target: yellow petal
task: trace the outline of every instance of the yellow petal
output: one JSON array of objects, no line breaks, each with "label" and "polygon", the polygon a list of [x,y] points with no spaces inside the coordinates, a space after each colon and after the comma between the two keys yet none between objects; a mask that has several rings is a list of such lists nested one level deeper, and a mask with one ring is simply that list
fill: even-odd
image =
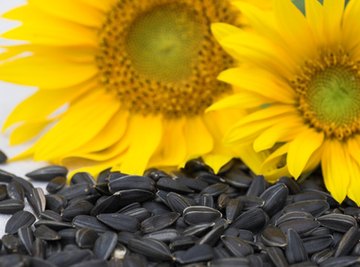
[{"label": "yellow petal", "polygon": [[327,38],[328,43],[333,44],[337,44],[339,41],[340,36],[341,38],[341,31],[342,31],[341,27],[345,4],[345,0],[324,0],[323,4],[324,16],[324,28],[325,34]]},{"label": "yellow petal", "polygon": [[31,96],[26,99],[18,105],[14,109],[7,118],[3,126],[3,131],[15,123],[23,121],[32,120],[35,118],[42,119],[48,118],[48,116],[60,107],[64,105],[65,103],[69,103],[73,101],[94,85],[90,82],[89,84],[72,88],[67,89],[51,90],[40,90],[35,93]]},{"label": "yellow petal", "polygon": [[49,160],[63,156],[79,147],[90,140],[100,132],[102,131],[105,126],[118,109],[120,104],[113,95],[99,90],[88,95],[72,105],[61,118],[59,122],[42,137],[36,144],[36,152],[34,156],[35,159]]},{"label": "yellow petal", "polygon": [[220,23],[215,23],[211,24],[211,30],[215,38],[219,41],[220,41],[224,38],[237,33],[241,30],[239,28],[229,24],[218,22]]},{"label": "yellow petal", "polygon": [[313,37],[317,39],[319,44],[325,45],[326,40],[324,40],[324,20],[323,16],[324,16],[323,8],[321,4],[318,0],[307,0],[305,2],[306,18],[308,22],[313,33]]},{"label": "yellow petal", "polygon": [[79,0],[79,1],[96,8],[104,12],[107,12],[111,6],[116,4],[116,0]]},{"label": "yellow petal", "polygon": [[312,154],[322,145],[324,138],[324,134],[321,132],[317,132],[313,129],[303,127],[302,129],[299,129],[300,132],[293,141],[289,143],[289,148],[287,156],[287,163],[289,171],[294,178],[298,178],[303,171]]},{"label": "yellow petal", "polygon": [[349,198],[356,202],[357,205],[360,206],[360,178],[359,180],[360,174],[360,165],[354,160],[350,158],[348,161],[348,166],[350,178],[350,182],[347,195],[348,195]]},{"label": "yellow petal", "polygon": [[104,14],[98,9],[86,4],[76,1],[70,0],[52,1],[51,6],[43,0],[29,0],[29,4],[38,8],[38,9],[55,16],[81,24],[88,26],[97,27],[102,23],[103,18]]},{"label": "yellow petal", "polygon": [[202,157],[205,163],[211,167],[215,173],[217,173],[223,165],[224,165],[232,159],[233,157],[229,155],[217,154],[207,154],[209,155],[205,155]]},{"label": "yellow petal", "polygon": [[254,141],[254,150],[258,152],[264,150],[272,148],[277,142],[286,142],[293,139],[297,135],[303,124],[302,120],[300,117],[292,121],[288,120],[285,122],[280,124],[276,124],[263,131]]},{"label": "yellow petal", "polygon": [[346,7],[344,14],[342,27],[342,31],[344,40],[344,44],[346,44],[348,48],[348,51],[352,51],[355,55],[355,60],[360,60],[360,49],[358,49],[358,45],[360,44],[360,38],[357,37],[360,36],[360,26],[358,22],[359,18],[360,8],[360,2],[358,1],[349,1],[349,2]]},{"label": "yellow petal", "polygon": [[143,174],[148,165],[150,159],[153,155],[157,148],[161,140],[163,134],[163,130],[162,119],[157,116],[148,116],[136,115],[131,118],[129,127],[130,135],[131,140],[128,149],[124,155],[122,162],[119,168],[120,172],[135,174]]},{"label": "yellow petal", "polygon": [[255,93],[254,98],[258,95],[270,100],[277,101],[284,103],[291,104],[295,102],[295,96],[294,92],[288,85],[283,83],[279,78],[280,77],[273,76],[270,72],[258,69],[242,67],[230,69],[224,71],[220,73],[218,79],[224,82],[229,83],[235,86],[253,93]]},{"label": "yellow petal", "polygon": [[10,136],[10,143],[11,145],[15,145],[23,143],[37,136],[51,121],[52,120],[39,120],[37,121],[31,121],[25,122],[13,130],[13,131]]},{"label": "yellow petal", "polygon": [[163,134],[161,142],[157,151],[151,160],[149,165],[156,166],[177,166],[181,163],[185,161],[186,153],[186,141],[184,135],[184,131],[185,119],[176,119],[172,120],[163,120]]},{"label": "yellow petal", "polygon": [[25,5],[11,10],[2,16],[6,18],[14,20],[19,20],[22,22],[21,26],[15,28],[3,34],[1,37],[18,40],[29,41],[34,44],[63,45],[85,45],[93,47],[97,47],[97,39],[96,35],[97,33],[96,29],[89,28],[70,21],[59,18],[38,9],[31,5]]},{"label": "yellow petal", "polygon": [[348,164],[349,157],[346,152],[345,153],[346,148],[343,144],[336,140],[327,140],[324,144],[324,149],[323,151],[321,165],[325,184],[327,188],[334,198],[340,203],[344,200],[347,194],[350,181],[350,177],[349,173]]},{"label": "yellow petal", "polygon": [[187,119],[184,129],[184,134],[186,142],[187,159],[195,158],[201,156],[210,152],[213,148],[214,143],[213,142],[213,138],[209,132],[209,131],[205,125],[203,119],[197,116],[195,117]]},{"label": "yellow petal", "polygon": [[31,56],[17,59],[4,63],[0,64],[0,79],[9,82],[30,86],[34,86],[46,88],[54,88],[58,89],[73,86],[79,84],[88,80],[96,75],[98,71],[95,64],[83,64],[71,62],[57,58],[50,58]]}]

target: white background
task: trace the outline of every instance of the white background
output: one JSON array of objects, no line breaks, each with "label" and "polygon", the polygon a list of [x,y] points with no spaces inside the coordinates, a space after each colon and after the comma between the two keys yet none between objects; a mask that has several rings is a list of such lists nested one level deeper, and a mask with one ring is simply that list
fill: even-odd
[{"label": "white background", "polygon": [[[0,127],[1,129],[5,119],[11,111],[17,104],[35,91],[35,88],[21,87],[13,84],[5,83],[0,81]],[[6,170],[22,177],[28,172],[45,165],[44,163],[37,163],[30,160],[17,162],[0,165],[0,169]],[[26,149],[31,144],[27,144],[14,147],[9,147],[8,136],[8,132],[4,133],[0,133],[0,150],[4,151],[9,157],[13,156]],[[26,0],[0,0],[0,17],[6,11],[16,6],[23,4]],[[20,23],[12,22],[0,18],[0,34],[9,29],[19,24]],[[6,222],[10,216],[8,215],[0,215],[0,238],[4,233],[4,231]],[[0,47],[10,43],[9,41],[2,38],[0,38]],[[36,183],[33,185],[44,188],[47,184]],[[29,210],[28,206],[24,209]],[[4,50],[0,50],[1,53]]]}]

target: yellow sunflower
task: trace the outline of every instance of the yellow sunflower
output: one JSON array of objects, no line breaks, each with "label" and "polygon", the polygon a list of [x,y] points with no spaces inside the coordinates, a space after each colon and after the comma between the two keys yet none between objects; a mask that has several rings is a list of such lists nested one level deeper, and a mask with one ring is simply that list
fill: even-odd
[{"label": "yellow sunflower", "polygon": [[204,114],[206,110],[213,102],[232,92],[231,86],[215,79],[220,72],[234,65],[233,59],[224,52],[211,33],[210,25],[213,21],[239,25],[239,12],[226,0],[55,0],[50,2],[43,0],[29,0],[27,4],[5,13],[4,18],[21,21],[21,26],[5,33],[3,37],[27,42],[21,45],[7,47],[7,51],[0,59],[0,79],[18,84],[39,87],[38,91],[15,108],[3,126],[4,131],[13,125],[10,140],[10,144],[19,144],[40,136],[31,148],[17,158],[32,156],[36,160],[43,160],[78,167],[86,166],[85,171],[96,173],[108,167],[127,173],[141,174],[148,167],[177,167],[189,159],[201,156],[216,170],[233,156],[220,143],[225,128],[232,124],[239,113],[232,110]]},{"label": "yellow sunflower", "polygon": [[290,174],[295,178],[321,165],[326,186],[337,201],[342,202],[347,196],[360,205],[360,25],[359,21],[360,11],[360,1],[348,1],[347,6],[344,0],[324,0],[322,5],[318,0],[305,0],[305,16],[290,0],[273,0],[273,12],[268,12],[243,3],[236,3],[253,28],[251,33],[230,25],[219,23],[213,25],[213,31],[221,44],[234,58],[243,62],[241,66],[228,69],[220,74],[219,79],[240,88],[240,92],[224,98],[211,106],[208,110],[220,110],[228,108],[241,107],[250,112],[242,117],[229,131],[224,138],[227,143],[240,144],[251,143],[254,149],[264,160],[257,172],[265,174],[269,179],[277,179],[281,175]]}]

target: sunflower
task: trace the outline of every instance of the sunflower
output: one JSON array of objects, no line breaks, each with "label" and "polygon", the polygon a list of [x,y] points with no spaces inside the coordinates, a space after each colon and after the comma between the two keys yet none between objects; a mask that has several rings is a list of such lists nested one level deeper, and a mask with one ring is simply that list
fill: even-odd
[{"label": "sunflower", "polygon": [[233,156],[220,142],[225,128],[235,121],[239,113],[231,110],[205,114],[205,110],[215,101],[232,92],[231,86],[215,79],[220,72],[234,65],[233,59],[225,53],[212,35],[210,28],[212,21],[240,25],[238,12],[229,1],[207,0],[56,0],[50,2],[43,0],[29,0],[27,4],[10,11],[2,17],[19,21],[22,25],[5,33],[2,37],[26,42],[20,45],[10,46],[0,59],[0,79],[18,84],[38,87],[38,91],[16,107],[4,123],[4,131],[11,126],[10,144],[19,144],[35,138],[35,142],[29,149],[14,159],[32,157],[36,160],[60,163],[92,173],[96,173],[108,167],[127,173],[141,174],[147,167],[177,167],[189,159],[201,156],[216,170]]},{"label": "sunflower", "polygon": [[236,3],[254,30],[248,32],[228,24],[217,23],[213,25],[213,31],[220,43],[234,58],[244,63],[240,66],[226,70],[220,74],[219,79],[239,88],[239,91],[218,101],[209,110],[224,110],[228,108],[240,107],[249,112],[235,123],[225,135],[225,142],[229,144],[243,144],[250,143],[263,159],[260,168],[254,168],[256,172],[264,174],[271,180],[276,180],[282,175],[289,174],[297,179],[300,175],[308,173],[321,166],[326,187],[338,202],[342,202],[347,196],[360,205],[360,24],[358,19],[360,15],[360,1],[349,1],[346,6],[344,0],[324,0],[322,5],[318,0],[305,0],[305,15],[290,0],[273,0],[273,11],[265,11],[243,3]]}]

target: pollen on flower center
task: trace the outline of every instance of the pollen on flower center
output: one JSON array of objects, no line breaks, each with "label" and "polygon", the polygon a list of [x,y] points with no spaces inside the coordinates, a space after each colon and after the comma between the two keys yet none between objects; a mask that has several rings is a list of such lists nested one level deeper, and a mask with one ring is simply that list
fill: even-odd
[{"label": "pollen on flower center", "polygon": [[350,56],[341,49],[335,52],[331,51],[322,52],[319,59],[312,61],[307,61],[302,69],[302,73],[295,78],[292,82],[293,86],[298,94],[298,106],[307,123],[320,131],[324,131],[327,136],[336,138],[340,140],[348,138],[354,134],[360,132],[360,64],[351,60]]},{"label": "pollen on flower center", "polygon": [[237,13],[233,11],[228,1],[206,0],[183,0],[179,1],[161,0],[119,0],[109,11],[99,33],[100,49],[96,59],[101,82],[109,92],[115,93],[124,107],[134,113],[149,114],[160,114],[169,118],[198,115],[222,95],[231,91],[230,86],[220,82],[216,78],[219,73],[233,65],[232,59],[225,53],[212,36],[210,29],[210,23],[220,21],[235,24]]}]

